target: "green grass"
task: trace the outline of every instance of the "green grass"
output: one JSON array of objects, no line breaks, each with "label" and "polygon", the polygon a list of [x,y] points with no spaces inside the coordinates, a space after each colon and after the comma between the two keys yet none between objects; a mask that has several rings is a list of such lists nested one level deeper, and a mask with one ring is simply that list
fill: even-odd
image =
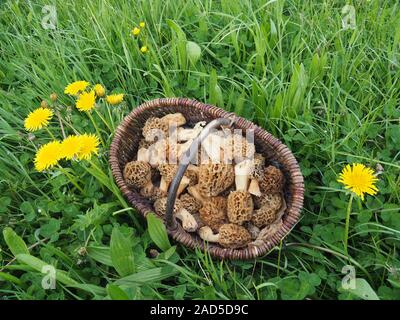
[{"label": "green grass", "polygon": [[[40,23],[44,15],[41,8],[50,1],[8,1],[0,7],[0,228],[7,237],[0,239],[0,299],[90,299],[117,298],[142,299],[357,299],[371,289],[382,299],[400,299],[400,262],[398,256],[400,233],[400,82],[400,9],[398,1],[349,1],[355,6],[357,29],[342,30],[341,10],[347,1],[265,1],[257,0],[229,1],[159,1],[95,0],[57,1],[57,30],[44,30]],[[147,100],[166,96],[188,97],[211,103],[250,119],[275,135],[291,148],[300,163],[305,178],[306,190],[303,217],[284,242],[264,257],[248,262],[214,260],[202,252],[194,252],[176,243],[166,244],[158,225],[151,238],[145,220],[128,206],[113,183],[107,161],[108,147],[113,136],[113,129],[132,108]],[[114,107],[100,105],[99,110],[106,122],[93,114],[105,144],[94,164],[62,164],[83,191],[78,189],[65,174],[57,170],[50,173],[37,173],[33,166],[34,148],[50,139],[46,130],[38,131],[31,142],[23,127],[23,118],[53,92],[57,92],[66,132],[96,132],[89,119],[75,109],[73,99],[63,94],[64,87],[70,82],[81,79],[106,85],[108,91],[125,92],[125,103]],[[357,200],[353,201],[349,235],[349,257],[345,253],[343,243],[348,195],[335,179],[345,163],[360,162],[375,168],[379,163],[384,169],[378,184],[380,193],[362,203]],[[357,278],[366,280],[370,286],[359,286],[352,292],[341,289],[344,265],[354,266]],[[43,274],[39,272],[45,263],[58,268],[56,290],[44,290],[41,285]],[[139,41],[130,35],[130,30],[141,21],[147,22]],[[56,117],[50,127],[54,135],[62,137]],[[164,251],[154,259],[150,254],[160,242]],[[148,44],[149,52],[143,56],[138,49],[141,44]],[[197,60],[195,43],[201,48],[201,57]],[[187,51],[187,41],[195,42]],[[162,238],[154,241],[154,233]]]}]

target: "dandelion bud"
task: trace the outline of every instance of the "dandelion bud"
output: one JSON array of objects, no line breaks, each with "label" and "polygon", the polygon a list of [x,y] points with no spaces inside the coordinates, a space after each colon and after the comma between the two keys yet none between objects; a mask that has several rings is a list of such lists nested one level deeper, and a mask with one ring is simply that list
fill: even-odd
[{"label": "dandelion bud", "polygon": [[94,90],[95,92],[97,97],[103,97],[105,94],[105,89],[101,84],[97,84],[94,86]]},{"label": "dandelion bud", "polygon": [[139,28],[144,28],[145,26],[145,22],[140,22],[139,26],[141,27]]},{"label": "dandelion bud", "polygon": [[147,46],[142,46],[140,49],[140,50],[142,53],[146,53],[148,50]]},{"label": "dandelion bud", "polygon": [[52,92],[54,93],[51,93],[50,98],[52,102],[55,102],[56,101],[58,97],[56,93]]},{"label": "dandelion bud", "polygon": [[29,141],[33,141],[36,137],[35,136],[33,133],[29,133],[28,135],[28,139]]},{"label": "dandelion bud", "polygon": [[82,256],[86,255],[87,253],[87,251],[85,247],[80,247],[78,250],[78,254]]},{"label": "dandelion bud", "polygon": [[42,100],[40,106],[43,108],[48,108],[49,106],[46,100]]}]

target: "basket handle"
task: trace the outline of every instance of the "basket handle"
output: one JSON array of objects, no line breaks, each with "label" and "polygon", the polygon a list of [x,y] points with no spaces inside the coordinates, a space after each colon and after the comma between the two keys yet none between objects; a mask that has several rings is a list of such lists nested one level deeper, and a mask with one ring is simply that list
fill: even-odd
[{"label": "basket handle", "polygon": [[166,211],[166,225],[169,230],[173,230],[177,228],[177,223],[175,219],[174,220],[173,210],[176,198],[177,191],[181,181],[190,163],[194,157],[197,153],[199,146],[204,139],[210,134],[212,129],[222,126],[231,126],[235,120],[234,115],[230,118],[218,118],[213,120],[205,126],[201,132],[193,141],[191,145],[182,155],[180,159],[180,163],[176,174],[171,183],[167,198]]}]

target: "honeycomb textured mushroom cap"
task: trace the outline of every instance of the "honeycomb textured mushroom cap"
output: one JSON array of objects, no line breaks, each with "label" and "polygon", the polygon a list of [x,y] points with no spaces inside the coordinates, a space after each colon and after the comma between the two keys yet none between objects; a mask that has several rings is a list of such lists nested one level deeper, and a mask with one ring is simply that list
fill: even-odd
[{"label": "honeycomb textured mushroom cap", "polygon": [[162,198],[167,197],[167,192],[164,191],[157,187],[154,187],[153,192],[153,193],[150,198],[150,200],[155,201],[158,199]]},{"label": "honeycomb textured mushroom cap", "polygon": [[164,163],[159,165],[158,169],[161,175],[160,188],[162,191],[167,192],[168,190],[169,185],[173,179],[178,169],[178,165],[174,164],[173,164]]},{"label": "honeycomb textured mushroom cap", "polygon": [[[148,118],[142,130],[142,133],[146,141],[152,142],[156,140],[160,140],[161,137],[166,138],[168,135],[169,131],[169,127],[167,122],[162,120],[162,119],[154,117],[149,117],[151,118]],[[160,139],[155,139],[158,138]]]},{"label": "honeycomb textured mushroom cap", "polygon": [[263,179],[264,175],[265,158],[260,154],[256,154],[254,155],[253,164],[253,170],[251,174],[251,178],[256,180],[259,181]]},{"label": "honeycomb textured mushroom cap", "polygon": [[207,199],[207,201],[211,203],[222,210],[223,211],[227,211],[227,198],[222,196],[215,196],[217,197],[212,197]]},{"label": "honeycomb textured mushroom cap", "polygon": [[281,191],[283,187],[284,183],[284,176],[281,170],[280,170],[274,166],[271,165],[264,169],[264,175],[262,179],[259,184],[260,186],[261,191],[265,193],[276,193]]},{"label": "honeycomb textured mushroom cap", "polygon": [[228,218],[231,223],[235,223],[241,226],[245,222],[250,221],[252,217],[254,205],[253,204],[253,200],[251,194],[246,191],[234,191],[229,194],[227,201],[227,206]]},{"label": "honeycomb textured mushroom cap", "polygon": [[179,166],[175,164],[171,164],[165,163],[164,164],[160,164],[158,168],[159,171],[161,176],[162,176],[168,181],[172,181],[172,180],[176,174],[178,167]]},{"label": "honeycomb textured mushroom cap", "polygon": [[278,209],[281,207],[282,203],[282,195],[279,193],[266,193],[259,197],[254,196],[253,198],[254,206],[257,210],[258,209],[266,205],[273,208]]},{"label": "honeycomb textured mushroom cap", "polygon": [[148,163],[141,161],[131,161],[126,164],[123,173],[125,181],[128,185],[137,189],[144,187],[151,179],[151,167]]},{"label": "honeycomb textured mushroom cap", "polygon": [[219,232],[219,244],[224,247],[229,248],[238,248],[246,246],[251,240],[251,236],[247,229],[241,226],[235,224],[229,223],[230,224],[225,224],[220,227]]},{"label": "honeycomb textured mushroom cap", "polygon": [[252,223],[259,228],[261,228],[272,223],[276,220],[278,209],[273,208],[268,205],[264,206],[259,209],[255,210],[251,220]]},{"label": "honeycomb textured mushroom cap", "polygon": [[234,167],[230,164],[214,163],[210,163],[208,164],[201,164],[199,167],[199,178],[198,176],[199,184],[199,191],[203,196],[208,197],[213,197],[218,195],[225,190],[231,186],[235,179]]},{"label": "honeycomb textured mushroom cap", "polygon": [[193,214],[199,211],[202,206],[201,202],[196,199],[192,196],[187,193],[185,193],[181,195],[179,199],[182,206],[183,207],[188,211]]},{"label": "honeycomb textured mushroom cap", "polygon": [[185,176],[190,179],[189,186],[191,186],[196,185],[198,182],[198,167],[196,167],[193,165],[189,165],[185,173]]},{"label": "honeycomb textured mushroom cap", "polygon": [[[154,208],[157,214],[161,215],[165,215],[166,211],[167,201],[167,197],[157,199],[154,203]],[[174,212],[175,214],[178,210],[182,208],[182,205],[179,199],[176,199],[174,206]]]},{"label": "honeycomb textured mushroom cap", "polygon": [[214,197],[219,199],[210,198],[210,200],[204,203],[201,209],[199,210],[200,218],[204,224],[210,227],[214,232],[218,232],[220,227],[227,222],[226,207],[226,200],[222,197]]},{"label": "honeycomb textured mushroom cap", "polygon": [[142,189],[141,187],[139,194],[144,197],[150,199],[152,198],[154,194],[154,190],[155,188],[153,184],[146,184]]}]

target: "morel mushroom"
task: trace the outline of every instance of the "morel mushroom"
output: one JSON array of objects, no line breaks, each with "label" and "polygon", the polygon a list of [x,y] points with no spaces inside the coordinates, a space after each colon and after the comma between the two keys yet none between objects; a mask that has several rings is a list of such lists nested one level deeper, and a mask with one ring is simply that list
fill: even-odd
[{"label": "morel mushroom", "polygon": [[198,182],[198,173],[199,169],[197,166],[190,164],[189,165],[185,173],[185,176],[190,179],[189,184],[189,186],[193,186],[197,184]]},{"label": "morel mushroom", "polygon": [[227,222],[226,207],[227,209],[227,202],[226,198],[222,197],[213,197],[204,202],[202,207],[199,211],[200,217],[203,223],[209,226],[212,230],[217,232],[222,225]]},{"label": "morel mushroom", "polygon": [[[174,213],[175,217],[181,221],[183,229],[189,232],[193,232],[197,230],[198,228],[198,224],[196,220],[189,211],[184,208],[183,205],[179,199],[176,199],[174,206]],[[165,215],[166,211],[167,197],[163,197],[156,200],[154,204],[154,208],[156,212],[160,215]]]},{"label": "morel mushroom", "polygon": [[187,193],[183,194],[182,194],[179,199],[183,207],[187,210],[192,214],[193,214],[199,211],[199,209],[202,207],[202,203],[189,194]]},{"label": "morel mushroom", "polygon": [[184,176],[183,176],[178,187],[176,195],[178,198],[179,196],[185,189],[190,183],[190,179],[188,177]]},{"label": "morel mushroom", "polygon": [[126,164],[124,169],[123,174],[125,181],[129,186],[139,189],[145,187],[152,188],[151,173],[151,167],[148,163],[141,161],[131,161]]},{"label": "morel mushroom", "polygon": [[159,165],[158,169],[160,173],[161,177],[160,184],[160,190],[165,192],[169,192],[168,191],[169,186],[173,179],[176,174],[178,167],[176,164],[172,164],[164,163]]},{"label": "morel mushroom", "polygon": [[225,247],[234,249],[243,247],[247,245],[251,240],[251,236],[247,229],[241,226],[235,224],[229,223],[231,224],[225,224],[220,227],[219,232],[219,244]]},{"label": "morel mushroom", "polygon": [[248,189],[249,184],[250,176],[254,169],[254,164],[252,160],[248,159],[247,159],[235,165],[234,169],[235,173],[235,178],[236,190],[241,191],[247,191]]},{"label": "morel mushroom", "polygon": [[276,219],[276,212],[277,214],[279,208],[277,209],[273,207],[267,206],[269,205],[264,205],[259,209],[255,210],[251,220],[252,223],[259,228],[261,228],[269,224],[273,223]]},{"label": "morel mushroom", "polygon": [[229,164],[212,163],[208,164],[201,164],[199,167],[199,190],[202,195],[206,197],[211,197],[216,196],[223,191],[230,187],[233,182],[235,178],[233,166]]},{"label": "morel mushroom", "polygon": [[250,193],[256,196],[261,196],[261,191],[259,186],[259,182],[263,179],[264,174],[265,158],[260,154],[256,154],[254,155],[253,164],[253,169],[250,176],[251,181],[250,182],[248,190],[249,192]]},{"label": "morel mushroom", "polygon": [[219,240],[219,234],[214,234],[212,230],[209,226],[204,226],[199,229],[198,233],[201,239],[202,239],[209,242],[218,242]]},{"label": "morel mushroom", "polygon": [[244,227],[233,224],[225,224],[220,227],[218,234],[214,234],[211,228],[207,226],[200,228],[198,233],[201,238],[209,242],[217,242],[224,247],[228,248],[232,248],[234,249],[243,247],[247,245],[251,241],[251,237],[248,231]]},{"label": "morel mushroom", "polygon": [[269,205],[271,207],[278,209],[281,207],[282,203],[282,195],[279,193],[268,193],[266,194],[265,194],[260,197],[253,197],[253,200],[255,208],[258,209],[265,205]]},{"label": "morel mushroom", "polygon": [[276,193],[281,191],[283,187],[284,183],[284,177],[282,171],[275,167],[271,165],[266,168],[265,169],[263,178],[259,183],[261,191],[265,193]]},{"label": "morel mushroom", "polygon": [[251,220],[254,206],[253,207],[253,202],[251,194],[246,191],[234,191],[229,194],[227,202],[227,210],[228,218],[231,223],[235,223],[242,226],[243,223]]},{"label": "morel mushroom", "polygon": [[162,120],[162,119],[154,117],[149,117],[151,118],[148,118],[142,130],[142,134],[144,137],[146,141],[151,142],[162,140],[162,139],[167,137],[169,132],[169,127],[168,122]]},{"label": "morel mushroom", "polygon": [[160,120],[167,124],[167,126],[174,126],[178,127],[184,125],[186,122],[186,120],[184,116],[180,113],[174,113],[172,114],[168,114],[162,117]]},{"label": "morel mushroom", "polygon": [[200,193],[199,189],[199,185],[197,184],[198,185],[190,186],[187,189],[188,193],[201,203],[204,203],[207,199],[207,197],[205,197]]}]

